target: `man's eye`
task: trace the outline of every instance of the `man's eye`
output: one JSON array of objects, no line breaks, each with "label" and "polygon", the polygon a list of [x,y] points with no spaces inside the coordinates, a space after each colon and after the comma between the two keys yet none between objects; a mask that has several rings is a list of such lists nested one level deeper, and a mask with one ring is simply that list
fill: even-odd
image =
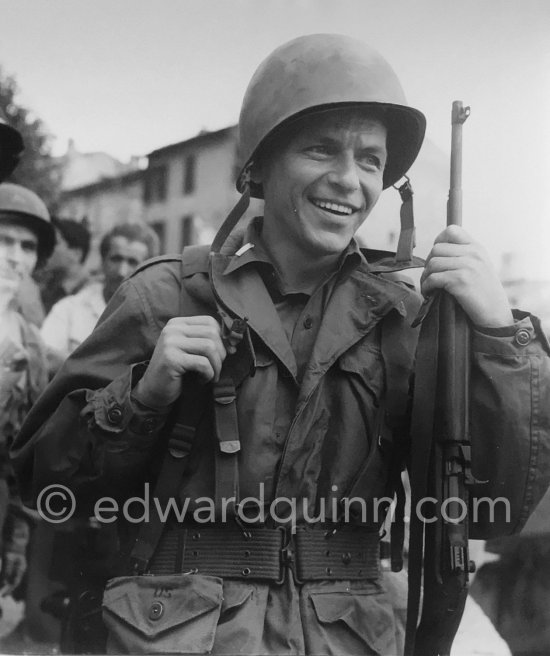
[{"label": "man's eye", "polygon": [[306,151],[314,155],[328,155],[330,154],[330,150],[328,146],[321,144],[315,144],[306,148]]},{"label": "man's eye", "polygon": [[373,154],[369,153],[360,156],[359,161],[362,165],[369,167],[374,167],[380,169],[382,165],[380,158]]}]

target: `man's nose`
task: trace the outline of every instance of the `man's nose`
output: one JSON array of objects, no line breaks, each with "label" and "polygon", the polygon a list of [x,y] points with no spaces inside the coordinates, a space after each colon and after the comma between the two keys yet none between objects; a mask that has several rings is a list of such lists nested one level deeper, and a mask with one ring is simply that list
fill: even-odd
[{"label": "man's nose", "polygon": [[348,192],[356,190],[360,188],[360,182],[358,166],[353,153],[341,153],[333,162],[333,167],[328,176],[329,181],[333,184]]},{"label": "man's nose", "polygon": [[118,269],[118,273],[121,278],[125,278],[129,276],[133,272],[134,268],[132,267],[130,263],[125,260],[122,260],[119,264]]},{"label": "man's nose", "polygon": [[19,264],[23,263],[25,257],[25,253],[20,243],[15,242],[6,247],[6,257],[9,262],[13,264]]}]

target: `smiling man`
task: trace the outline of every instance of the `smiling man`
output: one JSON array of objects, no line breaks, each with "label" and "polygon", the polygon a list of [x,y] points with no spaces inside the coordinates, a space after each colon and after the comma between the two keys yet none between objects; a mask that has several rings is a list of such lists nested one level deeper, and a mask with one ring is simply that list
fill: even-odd
[{"label": "smiling man", "polygon": [[[425,116],[407,104],[395,73],[380,55],[362,43],[340,35],[306,35],[279,47],[259,66],[246,91],[239,123],[239,189],[243,196],[209,247],[190,247],[180,256],[159,258],[142,267],[116,291],[93,334],[66,363],[28,419],[13,450],[26,500],[34,504],[45,485],[62,484],[73,490],[81,513],[95,513],[97,521],[111,521],[98,498],[110,495],[109,508],[120,510],[130,497],[149,498],[147,518],[118,513],[119,536],[128,558],[106,585],[102,614],[108,631],[107,650],[116,653],[309,654],[397,654],[403,643],[380,567],[379,538],[383,518],[375,502],[399,489],[401,470],[407,459],[407,394],[396,404],[395,386],[407,389],[417,336],[411,325],[420,305],[418,294],[399,281],[399,270],[420,264],[409,252],[410,228],[406,229],[397,255],[360,250],[353,237],[385,189],[398,183],[417,156],[424,136]],[[489,498],[505,492],[530,506],[542,493],[549,455],[549,407],[533,408],[532,399],[549,393],[549,349],[537,323],[526,313],[511,313],[503,290],[482,248],[457,227],[441,232],[428,258],[421,283],[424,295],[445,288],[461,303],[473,323],[472,426],[483,426],[474,457],[491,471],[484,491]],[[264,213],[242,229],[235,228],[250,195],[264,199]],[[360,512],[341,513],[348,496],[362,501]],[[522,518],[512,517],[503,531],[516,529]],[[158,514],[173,496],[178,508]],[[492,527],[478,525],[478,537]]]}]

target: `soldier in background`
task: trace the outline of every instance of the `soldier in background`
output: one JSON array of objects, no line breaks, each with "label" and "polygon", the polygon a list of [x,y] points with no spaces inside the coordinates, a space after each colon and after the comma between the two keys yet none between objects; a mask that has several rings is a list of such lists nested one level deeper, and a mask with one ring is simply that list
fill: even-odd
[{"label": "soldier in background", "polygon": [[0,438],[0,543],[1,547],[0,598],[17,592],[27,568],[27,550],[33,518],[21,504],[8,455],[8,450],[28,411],[46,386],[47,374],[44,346],[36,327],[18,312],[17,297],[23,280],[31,275],[38,261],[47,259],[53,250],[54,234],[47,208],[37,195],[20,185],[1,183],[0,188]]}]

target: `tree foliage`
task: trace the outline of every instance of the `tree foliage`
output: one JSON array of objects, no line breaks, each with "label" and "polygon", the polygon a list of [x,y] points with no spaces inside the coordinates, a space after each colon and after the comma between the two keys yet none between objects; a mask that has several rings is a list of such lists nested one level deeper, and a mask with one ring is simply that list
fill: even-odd
[{"label": "tree foliage", "polygon": [[15,77],[6,74],[0,66],[0,106],[4,113],[9,124],[21,133],[25,146],[21,159],[17,167],[8,180],[25,186],[37,193],[51,209],[55,209],[60,190],[61,176],[60,166],[51,153],[51,137],[44,124],[30,109],[20,105],[17,101],[19,90]]}]

